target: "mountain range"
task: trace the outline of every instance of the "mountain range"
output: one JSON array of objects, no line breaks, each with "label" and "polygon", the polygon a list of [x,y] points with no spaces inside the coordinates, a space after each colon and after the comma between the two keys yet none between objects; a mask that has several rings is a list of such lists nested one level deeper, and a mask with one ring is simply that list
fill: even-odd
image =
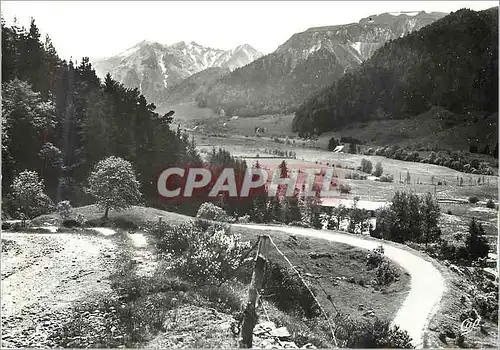
[{"label": "mountain range", "polygon": [[427,13],[422,11],[409,13],[385,13],[361,19],[358,23],[312,28],[300,33],[295,34],[272,53],[259,59],[244,67],[236,70],[212,84],[203,95],[198,98],[200,106],[209,107],[215,110],[223,109],[226,115],[254,116],[264,114],[293,112],[300,103],[322,88],[331,84],[348,72],[358,68],[365,61],[372,56],[374,52],[390,40],[396,39],[418,30],[445,16],[445,13]]},{"label": "mountain range", "polygon": [[[358,67],[388,40],[398,38],[423,27],[446,15],[445,13],[422,12],[385,13],[361,19],[358,23],[313,28],[295,34],[272,53],[264,56],[249,45],[242,45],[227,51],[208,48],[193,42],[189,43],[182,42],[168,46],[152,42],[144,41],[116,56],[93,61],[96,72],[101,77],[110,72],[114,79],[129,87],[136,87],[149,99],[158,105],[196,99],[201,107],[209,107],[217,111],[224,110],[226,115],[234,114],[251,116],[267,113],[286,113],[295,110],[298,104],[322,88],[331,84],[349,71]],[[183,80],[206,69],[215,67],[224,69],[203,74],[182,85]],[[190,93],[186,93],[186,85],[191,86]]]},{"label": "mountain range", "polygon": [[303,134],[318,133],[336,129],[351,123],[404,118],[424,113],[435,105],[454,114],[456,119],[441,120],[451,126],[463,122],[472,122],[474,111],[481,111],[487,115],[498,111],[498,7],[478,12],[465,9],[453,13],[423,28],[419,31],[398,39],[389,41],[357,70],[346,74],[335,83],[322,90],[301,104],[296,111],[293,126],[293,130]]},{"label": "mountain range", "polygon": [[189,77],[206,69],[216,67],[224,69],[228,72],[245,65],[262,56],[263,55],[251,46],[246,44],[237,47],[231,50],[222,50],[203,46],[195,42],[179,42],[172,45],[163,45],[157,42],[143,41],[123,52],[111,57],[93,60],[92,64],[98,76],[103,77],[109,72],[113,78],[130,88],[137,88],[147,99],[159,104],[167,95],[168,89]]}]

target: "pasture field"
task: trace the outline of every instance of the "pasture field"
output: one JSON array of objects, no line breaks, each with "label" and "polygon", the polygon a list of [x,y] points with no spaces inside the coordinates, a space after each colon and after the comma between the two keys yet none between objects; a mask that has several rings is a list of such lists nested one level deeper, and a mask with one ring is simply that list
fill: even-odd
[{"label": "pasture field", "polygon": [[[296,144],[278,143],[267,137],[248,137],[233,135],[229,137],[219,137],[197,134],[199,150],[207,155],[213,146],[225,148],[235,156],[246,160],[249,166],[254,165],[257,160],[264,168],[275,169],[284,159],[290,169],[323,168],[334,165],[335,183],[340,184],[349,184],[353,190],[348,194],[341,194],[339,191],[333,201],[345,203],[357,197],[369,208],[371,203],[375,206],[389,202],[397,191],[411,191],[418,194],[430,193],[435,195],[440,205],[442,213],[440,224],[444,236],[453,240],[457,233],[465,233],[470,220],[473,216],[483,224],[490,243],[496,246],[498,234],[498,210],[486,208],[486,202],[490,199],[498,206],[498,177],[468,174],[438,165],[402,161],[378,156],[371,156],[343,153],[335,153],[324,150],[300,147]],[[388,174],[394,177],[394,182],[380,182],[369,176],[367,180],[345,179],[346,175],[353,173],[367,175],[356,169],[360,166],[362,159],[370,160],[375,168],[377,161],[382,164],[384,174]],[[265,152],[275,149],[291,151],[296,153],[296,159],[270,155]],[[475,204],[469,203],[469,198],[475,195],[480,201]],[[410,175],[410,184],[404,183],[408,171]],[[464,180],[460,187],[460,178]],[[322,178],[317,180],[322,184]],[[326,205],[330,199],[325,199]]]}]

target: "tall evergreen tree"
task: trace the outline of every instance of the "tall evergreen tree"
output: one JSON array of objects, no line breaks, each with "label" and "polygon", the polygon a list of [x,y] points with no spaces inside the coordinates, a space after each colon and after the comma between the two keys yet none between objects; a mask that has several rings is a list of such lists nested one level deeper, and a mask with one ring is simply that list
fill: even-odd
[{"label": "tall evergreen tree", "polygon": [[481,258],[484,258],[488,256],[489,249],[489,245],[485,237],[484,229],[481,223],[477,223],[476,219],[472,218],[469,224],[469,229],[468,234],[465,241],[466,249],[468,256],[469,260],[475,261]]}]

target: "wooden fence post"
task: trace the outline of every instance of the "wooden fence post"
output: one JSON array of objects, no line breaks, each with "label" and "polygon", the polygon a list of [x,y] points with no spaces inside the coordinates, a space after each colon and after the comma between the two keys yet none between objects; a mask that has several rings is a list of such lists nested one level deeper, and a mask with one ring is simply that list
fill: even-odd
[{"label": "wooden fence post", "polygon": [[261,289],[263,284],[264,269],[267,258],[266,258],[269,241],[269,236],[265,235],[259,237],[258,249],[251,281],[248,294],[248,301],[244,313],[241,329],[241,337],[239,341],[239,348],[251,348],[253,339],[253,330],[256,324],[257,316],[255,309],[258,295],[258,293]]}]

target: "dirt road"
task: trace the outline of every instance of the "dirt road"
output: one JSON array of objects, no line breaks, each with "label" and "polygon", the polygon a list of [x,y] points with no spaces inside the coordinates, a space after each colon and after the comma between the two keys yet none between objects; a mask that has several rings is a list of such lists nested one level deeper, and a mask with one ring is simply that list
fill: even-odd
[{"label": "dirt road", "polygon": [[2,232],[2,253],[1,257],[2,275],[1,291],[2,297],[1,311],[2,315],[2,347],[51,347],[51,342],[46,338],[57,329],[69,315],[71,302],[90,298],[96,294],[107,293],[111,291],[107,278],[112,266],[116,250],[113,241],[105,237],[62,233],[46,234],[31,234]]},{"label": "dirt road", "polygon": [[428,322],[437,310],[437,308],[445,290],[445,282],[439,271],[428,261],[417,255],[409,251],[391,244],[377,240],[367,239],[358,236],[337,232],[295,227],[290,227],[267,225],[255,225],[239,224],[240,227],[249,227],[261,230],[271,230],[279,231],[291,234],[313,237],[346,244],[366,249],[373,249],[382,243],[385,255],[390,259],[394,261],[404,268],[411,275],[411,289],[408,295],[392,323],[398,325],[403,329],[407,331],[412,338],[415,346],[419,348],[423,347],[423,332],[427,328]]}]

